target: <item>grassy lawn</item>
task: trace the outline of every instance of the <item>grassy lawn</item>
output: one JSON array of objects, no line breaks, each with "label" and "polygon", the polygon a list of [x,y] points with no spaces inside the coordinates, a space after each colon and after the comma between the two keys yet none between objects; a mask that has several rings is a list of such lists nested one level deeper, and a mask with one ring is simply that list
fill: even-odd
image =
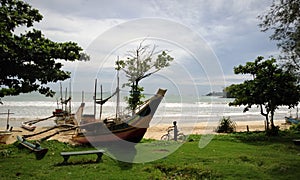
[{"label": "grassy lawn", "polygon": [[[293,144],[292,139],[296,138],[300,139],[300,134],[285,131],[276,137],[267,137],[262,133],[240,133],[225,135],[217,135],[205,148],[199,149],[198,143],[201,136],[195,135],[190,136],[189,141],[182,145],[172,154],[152,162],[131,164],[117,161],[104,154],[102,163],[95,163],[96,155],[74,156],[70,157],[68,166],[62,164],[63,158],[58,154],[62,151],[78,151],[92,149],[92,147],[74,147],[67,144],[54,141],[47,141],[42,143],[42,147],[47,147],[49,150],[46,156],[41,160],[36,160],[34,154],[27,150],[18,146],[18,142],[12,145],[0,145],[0,179],[298,179],[300,176],[300,147]],[[152,141],[148,149],[142,149],[143,152],[166,149],[163,143],[159,141]],[[144,140],[147,144],[150,140]],[[174,146],[179,145],[174,142]]]}]

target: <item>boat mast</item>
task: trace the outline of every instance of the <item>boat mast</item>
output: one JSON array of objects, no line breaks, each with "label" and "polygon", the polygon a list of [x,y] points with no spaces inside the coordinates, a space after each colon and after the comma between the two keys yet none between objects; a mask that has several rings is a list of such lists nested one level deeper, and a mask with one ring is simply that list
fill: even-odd
[{"label": "boat mast", "polygon": [[95,79],[95,85],[94,89],[95,87],[94,94],[94,116],[96,119],[96,98],[97,84],[97,79]]},{"label": "boat mast", "polygon": [[8,109],[7,117],[7,121],[6,130],[9,130],[9,121],[10,109]]},{"label": "boat mast", "polygon": [[118,67],[117,70],[117,84],[116,91],[117,95],[116,106],[116,120],[118,119],[119,107],[120,99],[120,95],[119,91],[120,93],[119,84],[119,72],[120,68],[119,61],[119,57],[118,55],[117,62]]},{"label": "boat mast", "polygon": [[[102,114],[102,108],[103,104],[101,102],[100,104],[100,113],[99,120],[101,120]],[[103,95],[102,85],[101,83],[100,90],[101,92],[100,101],[104,100],[103,99],[103,97],[102,93]]]},{"label": "boat mast", "polygon": [[70,82],[69,87],[70,85],[69,90],[69,113],[70,115],[72,110],[71,107],[71,95],[72,97],[71,93],[72,95],[71,88],[71,79]]},{"label": "boat mast", "polygon": [[82,91],[82,104],[84,101],[84,91]]},{"label": "boat mast", "polygon": [[66,117],[68,112],[67,107],[67,102],[68,104],[67,97],[68,91],[66,87],[65,92],[65,100],[63,102],[65,106],[65,109],[63,111],[63,115],[64,119],[63,117],[64,123],[65,125],[66,123]]},{"label": "boat mast", "polygon": [[62,83],[60,81],[60,93],[61,97],[60,100],[62,108],[61,108],[63,111],[63,101],[62,88]]}]

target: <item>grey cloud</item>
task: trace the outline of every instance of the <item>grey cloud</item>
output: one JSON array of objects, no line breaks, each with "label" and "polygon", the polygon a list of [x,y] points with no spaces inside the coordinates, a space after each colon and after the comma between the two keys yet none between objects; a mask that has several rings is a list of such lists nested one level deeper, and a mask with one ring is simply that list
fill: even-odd
[{"label": "grey cloud", "polygon": [[146,15],[150,16],[154,14],[153,10],[147,1],[131,0],[51,0],[47,1],[33,0],[29,1],[27,2],[31,4],[35,7],[43,9],[47,9],[48,11],[52,11],[56,13],[61,14],[80,17],[83,18],[83,17],[91,19],[115,18],[121,18],[119,19],[127,18],[125,19],[131,18],[135,18],[140,17]]},{"label": "grey cloud", "polygon": [[[41,24],[37,26],[54,40],[64,41],[69,40],[78,41],[86,46],[89,44],[106,30],[118,24],[132,19],[153,17],[169,19],[187,26],[204,38],[214,51],[220,61],[223,70],[226,75],[231,75],[233,66],[243,64],[247,61],[252,60],[258,55],[268,56],[277,51],[276,46],[274,42],[270,42],[267,34],[260,32],[257,26],[259,21],[256,17],[267,9],[271,4],[272,0],[263,1],[259,0],[189,0],[185,1],[177,0],[109,0],[50,0],[46,1],[36,0],[27,0],[30,4],[39,9],[45,17]],[[175,30],[173,36],[180,38],[185,42],[185,34],[178,34]],[[111,37],[106,41],[109,43],[115,41],[115,37]],[[200,53],[203,47],[194,47],[198,48]],[[164,28],[153,26],[159,30]],[[139,33],[139,28],[137,31],[131,34]],[[190,71],[196,71],[196,69],[191,68]],[[193,45],[193,40],[189,44]]]}]

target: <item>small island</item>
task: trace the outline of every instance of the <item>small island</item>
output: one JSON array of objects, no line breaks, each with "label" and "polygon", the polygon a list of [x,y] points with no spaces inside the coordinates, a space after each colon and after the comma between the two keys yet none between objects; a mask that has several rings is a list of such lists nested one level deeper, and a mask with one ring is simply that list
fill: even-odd
[{"label": "small island", "polygon": [[207,96],[219,96],[224,97],[225,93],[224,95],[224,92],[218,92],[212,91],[214,92],[209,92],[209,93],[205,95]]}]

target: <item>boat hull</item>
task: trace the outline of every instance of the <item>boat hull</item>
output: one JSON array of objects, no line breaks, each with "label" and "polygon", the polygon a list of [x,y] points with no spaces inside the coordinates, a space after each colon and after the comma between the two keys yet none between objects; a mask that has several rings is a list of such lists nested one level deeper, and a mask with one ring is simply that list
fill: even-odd
[{"label": "boat hull", "polygon": [[72,140],[78,143],[84,144],[89,143],[95,144],[96,143],[111,142],[115,142],[124,140],[130,142],[136,143],[140,142],[147,130],[147,128],[139,128],[133,127],[129,127],[125,129],[124,129],[121,131],[103,131],[103,133],[99,133],[91,134],[92,133],[87,134],[83,134],[75,136]]}]

